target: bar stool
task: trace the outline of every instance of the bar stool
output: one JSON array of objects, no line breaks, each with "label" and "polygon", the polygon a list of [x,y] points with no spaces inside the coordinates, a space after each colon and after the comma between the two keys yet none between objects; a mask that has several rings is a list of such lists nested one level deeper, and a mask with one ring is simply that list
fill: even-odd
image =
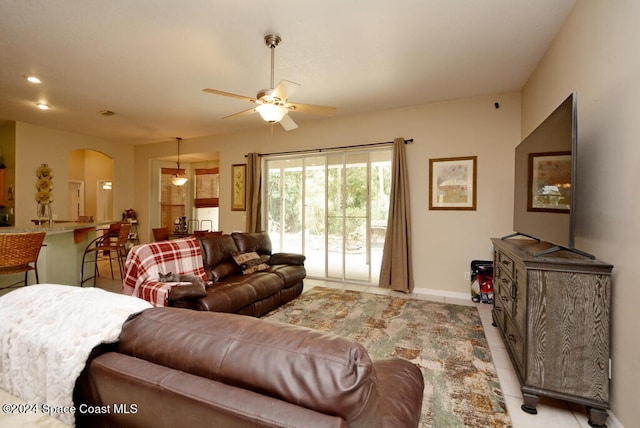
[{"label": "bar stool", "polygon": [[192,234],[195,230],[200,230],[200,223],[198,219],[189,219],[188,222],[188,231],[191,231]]},{"label": "bar stool", "polygon": [[[108,231],[103,235],[92,240],[84,251],[81,269],[81,278],[80,285],[82,286],[88,280],[93,279],[94,288],[96,284],[96,279],[99,275],[98,261],[103,260],[109,260],[112,279],[115,279],[113,268],[113,255],[115,255],[119,266],[120,277],[124,278],[124,268],[127,251],[126,246],[131,228],[131,223],[120,224],[116,237]],[[94,275],[85,279],[84,272],[85,264],[94,262]],[[88,258],[88,254],[94,254],[94,258]],[[114,230],[118,227],[114,226]]]},{"label": "bar stool", "polygon": [[[35,232],[33,233],[22,233],[0,234],[0,275],[20,273],[25,272],[24,285],[28,285],[28,274],[31,270],[35,271],[35,275],[36,283],[39,283],[37,264],[38,257],[47,232]],[[15,287],[23,281],[20,281],[2,288],[11,288]]]},{"label": "bar stool", "polygon": [[[202,219],[200,223],[200,228],[204,230],[213,230],[213,221],[209,219]],[[208,228],[204,225],[207,224],[210,226]]]},{"label": "bar stool", "polygon": [[163,227],[159,228],[153,228],[152,230],[155,242],[165,241],[169,240],[169,228],[167,227]]}]

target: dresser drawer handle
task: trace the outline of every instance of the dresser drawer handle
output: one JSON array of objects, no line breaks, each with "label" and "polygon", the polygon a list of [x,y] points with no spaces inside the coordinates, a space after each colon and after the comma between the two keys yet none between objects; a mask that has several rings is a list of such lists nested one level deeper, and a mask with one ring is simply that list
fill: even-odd
[{"label": "dresser drawer handle", "polygon": [[508,339],[514,343],[518,342],[517,341],[516,337],[514,336],[516,335],[510,334],[508,335]]},{"label": "dresser drawer handle", "polygon": [[509,266],[510,264],[511,263],[507,260],[502,260],[501,263],[506,266]]}]

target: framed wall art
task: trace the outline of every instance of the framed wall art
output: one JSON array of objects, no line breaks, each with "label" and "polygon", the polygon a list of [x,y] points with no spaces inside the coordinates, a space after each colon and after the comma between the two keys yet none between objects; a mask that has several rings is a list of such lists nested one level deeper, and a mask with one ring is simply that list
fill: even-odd
[{"label": "framed wall art", "polygon": [[429,210],[476,210],[476,199],[477,156],[470,156],[466,157],[460,157],[429,159]]},{"label": "framed wall art", "polygon": [[528,182],[528,202],[527,211],[555,212],[562,212],[567,213],[570,211],[571,197],[572,156],[570,152],[549,152],[545,153],[529,153]]},{"label": "framed wall art", "polygon": [[246,164],[232,164],[232,205],[231,207],[232,211],[246,211]]}]

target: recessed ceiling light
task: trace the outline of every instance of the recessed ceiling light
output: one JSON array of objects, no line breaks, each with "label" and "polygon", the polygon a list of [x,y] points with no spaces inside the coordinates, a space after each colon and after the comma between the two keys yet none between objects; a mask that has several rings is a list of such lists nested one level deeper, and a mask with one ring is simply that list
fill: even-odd
[{"label": "recessed ceiling light", "polygon": [[37,77],[33,76],[28,76],[27,79],[29,82],[34,83],[39,83],[43,82]]},{"label": "recessed ceiling light", "polygon": [[42,110],[47,110],[51,107],[45,103],[37,103],[37,107]]}]

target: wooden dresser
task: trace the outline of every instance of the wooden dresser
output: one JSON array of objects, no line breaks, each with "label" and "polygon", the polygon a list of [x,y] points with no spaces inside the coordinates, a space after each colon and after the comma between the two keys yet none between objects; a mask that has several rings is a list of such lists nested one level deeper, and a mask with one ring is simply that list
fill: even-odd
[{"label": "wooden dresser", "polygon": [[537,256],[554,245],[529,239],[494,239],[494,300],[493,319],[502,336],[520,380],[524,403],[521,408],[526,412],[536,414],[537,398],[541,395],[586,405],[589,412],[589,423],[596,427],[604,427],[609,406],[611,272],[614,266],[565,250]]}]

